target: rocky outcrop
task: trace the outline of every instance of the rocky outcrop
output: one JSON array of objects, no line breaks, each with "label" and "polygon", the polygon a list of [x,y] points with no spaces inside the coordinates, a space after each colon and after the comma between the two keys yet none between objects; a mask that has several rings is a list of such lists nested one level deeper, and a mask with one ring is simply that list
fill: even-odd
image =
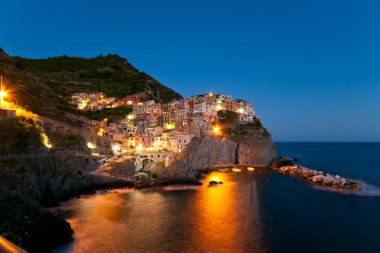
[{"label": "rocky outcrop", "polygon": [[231,138],[221,137],[207,136],[203,138],[194,137],[188,146],[183,154],[181,154],[176,158],[179,160],[193,168],[203,168],[214,165],[233,164],[237,161],[236,152],[238,144],[230,139]]},{"label": "rocky outcrop", "polygon": [[271,167],[275,169],[275,168],[279,168],[285,166],[293,166],[294,164],[294,163],[290,158],[286,157],[278,156],[280,157],[275,158],[272,163],[271,166]]},{"label": "rocky outcrop", "polygon": [[[258,120],[254,123],[250,124],[240,124],[231,129],[229,135],[217,136],[208,135],[204,137],[194,137],[191,142],[186,148],[185,152],[178,155],[175,162],[170,166],[172,171],[178,171],[184,168],[189,168],[185,171],[191,170],[195,171],[195,170],[208,168],[219,165],[251,165],[259,167],[265,167],[269,166],[277,155],[274,143],[271,136]],[[190,175],[195,174],[195,172],[191,173],[185,172]]]},{"label": "rocky outcrop", "polygon": [[43,153],[45,154],[17,156],[0,160],[0,234],[4,235],[6,238],[30,252],[48,252],[61,244],[66,243],[72,239],[70,225],[64,221],[64,217],[51,212],[41,207],[57,205],[59,201],[82,194],[95,192],[98,189],[126,187],[134,186],[133,182],[113,177],[109,177],[92,174],[85,174],[83,170],[86,164],[86,160],[73,154],[53,153]]},{"label": "rocky outcrop", "polygon": [[343,178],[338,175],[333,175],[319,171],[313,170],[305,167],[299,166],[284,166],[277,168],[273,168],[281,173],[287,174],[308,180],[308,181],[318,185],[334,188],[342,190],[357,191],[361,191],[361,185],[359,182]]},{"label": "rocky outcrop", "polygon": [[86,162],[84,158],[71,153],[70,154],[58,153],[47,153],[33,156],[21,156],[2,161],[0,164],[0,191],[17,191],[45,205],[50,205],[55,204],[62,200],[84,193],[89,193],[101,188],[108,188],[130,186],[130,183],[122,179],[91,174],[85,174],[83,170],[86,166]]},{"label": "rocky outcrop", "polygon": [[277,155],[274,143],[269,133],[260,125],[258,126],[254,124],[242,124],[232,130],[231,135],[222,137],[208,136],[201,140],[199,145],[194,145],[193,150],[187,149],[184,156],[186,160],[192,167],[197,168],[208,166],[233,164],[248,165],[253,165],[263,167],[269,166],[273,160]]},{"label": "rocky outcrop", "polygon": [[255,123],[249,124],[243,124],[239,126],[232,130],[231,136],[232,140],[238,143],[237,156],[237,164],[254,165],[258,166],[265,167],[269,166],[273,160],[277,155],[274,143],[272,138],[269,132],[262,126],[261,122],[257,120]]},{"label": "rocky outcrop", "polygon": [[155,166],[150,168],[150,172],[152,172],[158,179],[171,181],[193,179],[195,180],[198,174],[198,172],[186,162],[178,160],[175,160],[168,168],[164,168],[159,166]]},{"label": "rocky outcrop", "polygon": [[[6,192],[0,191],[0,233],[9,240],[25,249],[29,252],[33,253],[34,252],[49,252],[59,245],[67,243],[71,241],[73,232],[69,224],[64,219],[62,216],[40,208],[39,204],[24,195],[17,192]],[[0,246],[0,252],[2,252]]]}]

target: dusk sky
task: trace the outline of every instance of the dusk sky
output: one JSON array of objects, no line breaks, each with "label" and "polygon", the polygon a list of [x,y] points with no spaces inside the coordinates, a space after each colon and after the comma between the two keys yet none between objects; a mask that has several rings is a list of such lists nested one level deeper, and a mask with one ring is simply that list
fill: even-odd
[{"label": "dusk sky", "polygon": [[63,55],[90,57],[110,53],[120,54],[140,70],[149,74],[185,96],[207,92],[224,93],[251,101],[254,105],[258,115],[277,141],[380,141],[380,1],[323,0],[285,1],[262,0],[258,1],[175,1],[98,1],[94,0],[56,1],[2,0],[0,22],[1,24],[0,45],[9,55],[36,58]]}]

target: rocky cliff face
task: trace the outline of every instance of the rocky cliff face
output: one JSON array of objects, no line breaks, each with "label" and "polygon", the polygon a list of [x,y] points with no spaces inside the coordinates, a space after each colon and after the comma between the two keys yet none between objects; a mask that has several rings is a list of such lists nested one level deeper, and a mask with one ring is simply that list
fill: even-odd
[{"label": "rocky cliff face", "polygon": [[215,165],[231,164],[235,164],[237,160],[237,153],[238,143],[234,142],[231,138],[223,137],[207,136],[203,138],[195,137],[188,146],[185,152],[177,157],[177,159],[184,162],[192,167],[197,169]]},{"label": "rocky cliff face", "polygon": [[93,193],[96,189],[124,187],[133,185],[133,183],[117,178],[84,173],[83,169],[87,163],[84,157],[79,157],[74,154],[68,154],[47,152],[36,155],[15,155],[9,158],[2,157],[0,161],[0,234],[4,235],[9,240],[25,249],[29,252],[49,252],[62,243],[66,243],[72,239],[72,231],[69,225],[59,213],[53,213],[46,209],[41,208],[41,204],[45,206],[57,205],[59,201],[85,193]]},{"label": "rocky cliff face", "polygon": [[231,139],[238,144],[236,152],[237,156],[236,164],[240,164],[260,166],[265,167],[270,165],[273,160],[277,155],[276,149],[272,138],[269,132],[261,125],[260,121],[256,121],[255,124],[240,125],[232,131],[231,135]]},{"label": "rocky cliff face", "polygon": [[273,160],[277,155],[276,149],[272,138],[269,132],[261,125],[260,121],[256,120],[255,123],[236,125],[230,130],[229,134],[222,136],[214,136],[208,135],[204,137],[194,137],[189,145],[187,146],[186,151],[177,155],[176,159],[169,168],[150,168],[153,173],[157,174],[159,178],[169,178],[173,179],[194,178],[197,174],[196,170],[201,169],[209,168],[215,165],[243,165],[261,167],[265,167],[270,166]]}]

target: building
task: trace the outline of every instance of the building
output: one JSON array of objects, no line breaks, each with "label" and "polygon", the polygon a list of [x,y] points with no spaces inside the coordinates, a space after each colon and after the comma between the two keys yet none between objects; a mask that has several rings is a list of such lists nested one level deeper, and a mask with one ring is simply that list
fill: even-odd
[{"label": "building", "polygon": [[174,156],[173,153],[166,151],[156,151],[148,152],[144,151],[139,153],[135,155],[136,162],[135,160],[136,171],[140,171],[147,167],[148,167],[152,164],[158,164],[162,166],[163,167],[168,167],[173,160],[174,160]]},{"label": "building", "polygon": [[217,94],[209,93],[192,96],[186,99],[179,99],[163,104],[157,103],[153,100],[147,100],[146,94],[137,94],[125,97],[121,99],[111,98],[106,98],[104,94],[100,92],[93,93],[75,93],[72,97],[72,102],[85,110],[100,110],[106,108],[121,106],[127,106],[132,107],[133,111],[122,120],[106,125],[107,121],[97,122],[93,127],[99,129],[98,134],[105,137],[111,143],[121,144],[121,150],[129,150],[133,152],[167,152],[176,153],[183,152],[194,136],[201,136],[212,134],[212,125],[219,118],[218,111],[231,111],[239,114],[239,120],[240,124],[253,122],[255,118],[254,106],[250,102],[239,99],[232,99],[232,96],[225,94]]},{"label": "building", "polygon": [[0,119],[9,118],[16,118],[16,110],[3,108],[0,108]]}]

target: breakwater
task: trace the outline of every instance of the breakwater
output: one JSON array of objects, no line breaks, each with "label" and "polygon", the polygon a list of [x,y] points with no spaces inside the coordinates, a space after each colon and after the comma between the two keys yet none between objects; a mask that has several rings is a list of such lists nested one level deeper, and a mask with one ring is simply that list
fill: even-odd
[{"label": "breakwater", "polygon": [[360,182],[359,182],[341,177],[338,175],[332,175],[328,173],[325,173],[321,171],[314,170],[304,167],[294,165],[296,166],[284,166],[277,168],[273,169],[281,173],[290,175],[295,176],[301,178],[318,185],[329,187],[341,190],[358,191],[362,190],[362,186]]}]

